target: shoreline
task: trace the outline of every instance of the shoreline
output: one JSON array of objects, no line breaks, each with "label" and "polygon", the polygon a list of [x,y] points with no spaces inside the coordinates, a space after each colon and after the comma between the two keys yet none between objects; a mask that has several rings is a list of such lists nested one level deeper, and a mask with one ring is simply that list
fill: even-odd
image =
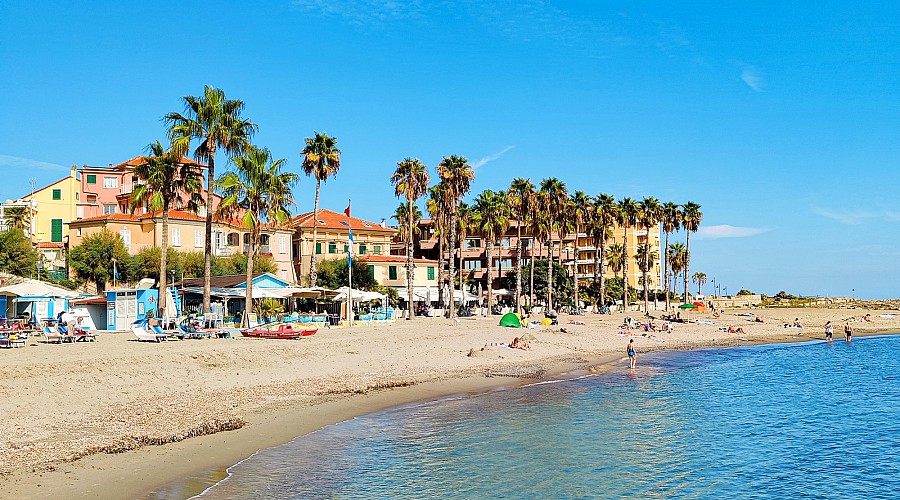
[{"label": "shoreline", "polygon": [[[471,395],[534,383],[535,379],[502,375],[506,373],[533,376],[537,368],[540,378],[567,378],[579,372],[586,373],[614,369],[617,363],[624,362],[624,338],[608,328],[625,317],[620,314],[592,320],[587,326],[561,325],[557,327],[581,330],[562,338],[558,332],[521,330],[517,332],[538,334],[533,351],[501,350],[499,360],[489,348],[486,360],[458,359],[462,351],[452,355],[456,367],[421,367],[422,360],[394,370],[389,377],[373,376],[369,373],[347,373],[325,377],[324,384],[327,389],[316,396],[288,397],[281,401],[271,399],[239,413],[246,423],[242,428],[195,437],[163,445],[147,446],[117,454],[93,453],[76,460],[55,465],[52,470],[17,471],[3,480],[3,491],[20,498],[41,498],[57,496],[61,490],[70,498],[94,497],[119,498],[149,497],[153,492],[164,491],[168,497],[190,497],[225,478],[227,468],[261,450],[282,444],[325,427],[363,415],[419,401],[429,401],[456,395]],[[638,353],[822,340],[825,335],[810,327],[800,336],[770,324],[766,331],[744,336],[746,340],[708,328],[655,343],[644,337]],[[416,325],[396,325],[384,341],[390,344],[394,333],[406,338],[406,327],[422,328],[427,325],[433,339],[449,332],[453,344],[472,345],[472,338],[511,336],[515,331],[493,327],[494,318],[472,321],[476,331],[467,337],[440,319],[424,320]],[[375,342],[383,332],[362,328],[328,332],[341,336],[340,347],[354,346],[356,338],[366,337],[363,342]],[[900,332],[900,321],[855,332],[856,337]],[[251,389],[280,394],[279,384],[264,383]],[[271,350],[284,351],[277,341],[261,345],[263,355]],[[410,340],[414,360],[421,345]],[[233,392],[235,388],[225,383],[224,392]],[[494,376],[485,376],[486,372],[498,373]],[[694,327],[678,325],[682,330]],[[774,311],[763,311],[767,316]]]}]

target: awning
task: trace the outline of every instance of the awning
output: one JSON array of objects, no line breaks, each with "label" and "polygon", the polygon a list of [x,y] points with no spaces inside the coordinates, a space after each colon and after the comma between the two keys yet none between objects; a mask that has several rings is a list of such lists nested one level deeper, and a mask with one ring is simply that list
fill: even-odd
[{"label": "awning", "polygon": [[38,280],[28,279],[21,283],[10,285],[0,288],[0,295],[23,297],[44,297],[67,298],[74,298],[80,295],[73,291],[54,286]]},{"label": "awning", "polygon": [[355,289],[351,291],[348,287],[341,287],[335,290],[339,294],[333,298],[334,300],[343,302],[348,300],[348,292],[350,292],[350,298],[355,302],[366,302],[374,300],[379,300],[385,303],[387,298],[382,294],[375,292],[369,292]]}]

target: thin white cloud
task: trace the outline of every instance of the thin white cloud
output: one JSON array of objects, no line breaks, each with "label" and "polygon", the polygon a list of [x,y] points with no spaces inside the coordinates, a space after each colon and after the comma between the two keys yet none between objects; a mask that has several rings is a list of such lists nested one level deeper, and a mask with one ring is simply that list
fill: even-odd
[{"label": "thin white cloud", "polygon": [[747,66],[742,70],[741,78],[748,87],[757,92],[761,92],[765,90],[767,83],[765,78],[761,71],[756,66]]},{"label": "thin white cloud", "polygon": [[474,171],[490,162],[495,161],[506,153],[515,148],[515,145],[511,145],[506,147],[500,151],[486,156],[476,161],[472,167]]},{"label": "thin white cloud", "polygon": [[420,0],[403,1],[399,0],[291,0],[291,6],[296,9],[324,15],[344,18],[353,23],[361,25],[388,24],[398,21],[423,17],[424,9]]},{"label": "thin white cloud", "polygon": [[833,220],[846,225],[858,225],[870,219],[885,219],[891,221],[900,221],[900,213],[888,210],[882,211],[849,210],[841,211],[813,206],[810,210],[815,214]]},{"label": "thin white cloud", "polygon": [[60,172],[68,172],[70,168],[62,165],[26,158],[7,155],[0,155],[0,168],[7,169],[15,169],[15,171],[20,173],[35,169]]},{"label": "thin white cloud", "polygon": [[728,225],[718,225],[714,226],[701,226],[697,232],[699,238],[704,239],[735,238],[750,237],[770,231],[772,230],[768,228],[740,227]]}]

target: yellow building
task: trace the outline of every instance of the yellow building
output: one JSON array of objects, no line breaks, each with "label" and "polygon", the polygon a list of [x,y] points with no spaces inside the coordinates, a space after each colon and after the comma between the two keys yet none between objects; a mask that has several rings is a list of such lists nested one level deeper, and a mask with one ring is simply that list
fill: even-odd
[{"label": "yellow building", "polygon": [[[662,251],[660,241],[660,226],[656,225],[649,229],[643,227],[629,228],[627,246],[627,277],[628,285],[638,290],[644,290],[641,281],[642,273],[636,259],[636,249],[639,244],[649,243],[653,257],[650,268],[647,274],[649,290],[661,290],[663,285],[661,257]],[[592,239],[584,233],[579,233],[577,239],[577,252],[574,238],[566,240],[563,249],[563,260],[569,267],[576,266],[576,274],[580,284],[588,284],[593,280],[595,271],[595,251],[599,252]],[[612,237],[607,239],[606,250],[608,255],[610,245],[617,244],[622,244],[625,234],[625,230],[617,226],[613,228]],[[604,274],[606,278],[613,278],[616,274],[607,263]],[[621,277],[621,269],[617,274]]]},{"label": "yellow building", "polygon": [[16,201],[29,202],[33,201],[32,241],[36,243],[64,243],[64,236],[68,233],[67,225],[76,219],[76,206],[79,196],[79,181],[77,177],[77,168],[73,164],[69,176],[60,179]]}]

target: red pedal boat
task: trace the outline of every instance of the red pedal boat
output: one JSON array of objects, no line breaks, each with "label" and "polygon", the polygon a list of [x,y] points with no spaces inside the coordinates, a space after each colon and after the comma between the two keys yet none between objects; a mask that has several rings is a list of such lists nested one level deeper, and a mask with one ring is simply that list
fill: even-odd
[{"label": "red pedal boat", "polygon": [[289,324],[280,324],[276,329],[260,328],[256,328],[252,330],[241,330],[242,336],[249,337],[261,338],[280,339],[295,339],[306,336],[310,336],[316,333],[318,329],[302,330],[296,330]]}]

